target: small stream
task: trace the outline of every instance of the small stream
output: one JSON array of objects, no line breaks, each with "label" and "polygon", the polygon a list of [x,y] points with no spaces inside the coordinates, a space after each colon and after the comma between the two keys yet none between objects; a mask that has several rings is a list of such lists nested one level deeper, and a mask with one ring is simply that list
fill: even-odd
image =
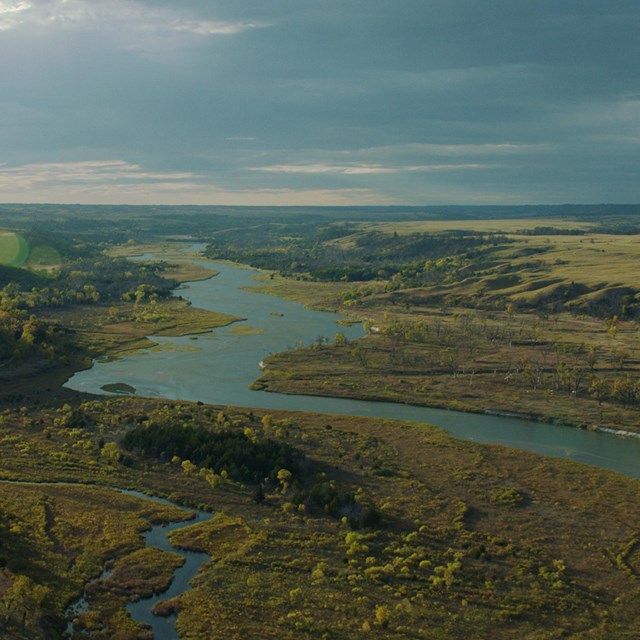
[{"label": "small stream", "polygon": [[[189,583],[197,573],[201,565],[210,560],[209,554],[179,549],[169,542],[168,535],[174,531],[212,518],[212,514],[197,509],[187,508],[162,498],[148,495],[138,491],[114,488],[115,491],[142,499],[157,502],[183,510],[195,513],[195,519],[154,525],[143,534],[145,547],[153,547],[180,555],[186,560],[183,565],[175,571],[172,582],[168,590],[161,594],[157,594],[126,605],[127,610],[135,621],[149,625],[153,631],[154,640],[179,640],[175,622],[175,615],[164,617],[153,615],[152,610],[157,601],[173,598],[185,592],[189,587]],[[64,613],[68,621],[66,632],[68,637],[72,637],[75,631],[73,621],[74,617],[90,610],[85,591],[80,598],[70,604]],[[100,576],[91,580],[90,584],[106,579],[112,572],[106,567]]]},{"label": "small stream", "polygon": [[160,600],[170,599],[184,593],[189,587],[190,582],[197,573],[201,565],[210,560],[210,556],[206,553],[184,550],[173,546],[168,540],[168,536],[171,532],[191,525],[197,522],[203,522],[212,518],[212,514],[196,509],[186,508],[161,498],[148,496],[140,492],[121,490],[122,493],[167,504],[196,514],[196,519],[183,522],[175,522],[164,525],[156,525],[144,533],[145,546],[152,547],[179,554],[185,559],[184,565],[175,571],[173,580],[168,590],[161,594],[156,594],[151,597],[127,604],[127,610],[135,621],[147,624],[152,628],[155,640],[179,640],[175,622],[175,615],[165,617],[157,616],[152,613],[153,606]]}]

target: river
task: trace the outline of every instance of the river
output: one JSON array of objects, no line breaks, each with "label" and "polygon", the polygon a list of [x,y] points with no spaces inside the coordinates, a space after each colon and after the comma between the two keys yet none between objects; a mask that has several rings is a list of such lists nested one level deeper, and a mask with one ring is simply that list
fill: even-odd
[{"label": "river", "polygon": [[251,335],[236,334],[238,323],[196,337],[172,338],[152,337],[159,346],[119,359],[97,360],[91,369],[76,373],[65,385],[72,389],[104,395],[103,386],[120,383],[128,385],[140,396],[189,400],[221,405],[391,418],[429,423],[439,426],[455,436],[472,441],[501,444],[551,456],[560,457],[616,471],[632,477],[640,477],[640,439],[512,418],[458,412],[393,403],[310,396],[285,395],[250,390],[249,386],[260,374],[259,362],[267,355],[304,343],[309,344],[321,337],[332,338],[339,330],[352,339],[362,335],[363,329],[357,325],[351,327],[337,325],[340,315],[310,310],[299,304],[268,295],[246,291],[243,287],[254,285],[255,270],[215,262],[195,261],[220,273],[214,278],[181,286],[177,292],[195,306],[246,318],[244,323],[262,332]]}]

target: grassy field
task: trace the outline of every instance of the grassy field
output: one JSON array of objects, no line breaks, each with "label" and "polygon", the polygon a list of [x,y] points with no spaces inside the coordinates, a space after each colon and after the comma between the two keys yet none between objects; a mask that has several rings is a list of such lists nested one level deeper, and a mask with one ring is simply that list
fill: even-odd
[{"label": "grassy field", "polygon": [[417,221],[368,223],[361,225],[364,230],[374,230],[389,233],[407,234],[412,233],[430,233],[448,231],[467,231],[514,234],[523,231],[532,231],[538,228],[551,226],[557,229],[566,230],[588,230],[595,227],[595,223],[571,220],[539,218],[493,219],[476,220],[433,220]]},{"label": "grassy field", "polygon": [[[640,273],[635,265],[640,251],[640,235],[526,235],[510,233],[510,242],[490,250],[481,266],[470,265],[431,284],[418,287],[389,287],[385,281],[320,283],[279,278],[266,279],[262,290],[320,308],[340,311],[368,322],[370,336],[356,343],[321,346],[275,355],[266,360],[267,370],[255,386],[273,391],[379,399],[480,412],[487,409],[518,412],[544,419],[591,427],[604,426],[638,431],[637,400],[640,396],[640,335],[636,320],[612,312],[635,314],[640,298]],[[384,224],[385,233],[414,231],[423,223]],[[542,221],[510,220],[506,227],[534,229]],[[472,230],[487,230],[494,221],[470,222]],[[568,220],[563,224],[572,230],[576,225]],[[553,227],[564,227],[556,220]]]},{"label": "grassy field", "polygon": [[[77,619],[102,638],[141,639],[144,632],[126,617],[124,601],[163,583],[175,562],[173,556],[142,549],[138,533],[150,523],[186,517],[183,512],[112,492],[111,486],[135,488],[215,511],[214,519],[173,533],[174,544],[208,551],[212,556],[186,595],[162,607],[176,611],[182,638],[359,638],[364,635],[389,638],[635,638],[640,632],[637,590],[640,505],[637,482],[608,472],[499,447],[460,442],[436,428],[402,422],[290,413],[239,412],[192,404],[121,398],[89,401],[77,406],[3,411],[0,474],[3,479],[92,482],[94,486],[1,484],[0,541],[6,581],[23,574],[46,589],[38,610],[27,622],[29,639],[56,637],[51,629],[62,628],[61,611],[108,559],[114,564],[111,578],[89,590],[90,611]],[[132,424],[172,422],[179,418],[184,424],[228,424],[230,429],[261,431],[304,452],[307,462],[300,483],[353,494],[357,505],[371,505],[381,516],[374,524],[353,530],[346,517],[327,515],[309,503],[297,507],[297,486],[266,485],[262,502],[254,501],[254,486],[224,479],[213,486],[202,472],[171,462],[137,457],[109,445]],[[7,638],[24,638],[14,617]],[[45,632],[42,615],[50,621]]]}]

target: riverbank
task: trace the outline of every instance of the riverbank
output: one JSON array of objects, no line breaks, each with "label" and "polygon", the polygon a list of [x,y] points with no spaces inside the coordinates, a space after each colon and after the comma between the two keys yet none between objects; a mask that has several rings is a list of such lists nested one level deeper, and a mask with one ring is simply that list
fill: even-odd
[{"label": "riverbank", "polygon": [[[493,416],[530,422],[542,425],[555,425],[623,437],[640,438],[640,426],[635,430],[623,429],[613,425],[601,424],[590,424],[579,418],[579,413],[566,414],[546,413],[535,414],[527,412],[491,407],[483,408],[484,403],[475,404],[466,402],[455,397],[451,398],[442,397],[438,399],[419,397],[410,397],[385,388],[382,381],[377,389],[374,385],[368,392],[354,387],[360,383],[341,382],[336,380],[328,382],[318,374],[318,378],[310,381],[296,373],[294,367],[284,353],[274,355],[260,363],[263,372],[258,379],[251,384],[251,390],[294,396],[310,396],[322,398],[341,398],[367,402],[386,402],[418,408],[433,409],[465,413],[470,416],[477,415]],[[627,421],[633,421],[635,416],[634,412],[629,412],[625,417]],[[512,406],[516,407],[520,406],[517,401]],[[275,366],[271,370],[270,365],[275,362]],[[285,371],[281,376],[280,370]],[[320,390],[318,384],[323,385]]]},{"label": "riverbank", "polygon": [[244,320],[240,317],[195,307],[180,295],[180,289],[191,282],[200,282],[216,276],[217,272],[186,261],[167,271],[165,275],[181,283],[171,297],[144,302],[114,301],[109,304],[75,305],[43,311],[42,318],[72,334],[74,349],[53,361],[23,359],[17,363],[10,362],[0,369],[0,405],[34,399],[39,402],[58,398],[62,401],[79,396],[62,385],[74,374],[91,367],[96,357],[120,358],[158,345],[147,336],[173,337],[196,336]]},{"label": "riverbank", "polygon": [[[602,324],[589,320],[561,317],[552,324],[553,334],[539,334],[534,344],[523,336],[518,343],[511,334],[507,339],[496,339],[493,332],[516,326],[522,329],[523,319],[506,319],[496,312],[485,330],[490,339],[478,334],[486,319],[467,310],[453,310],[446,315],[429,311],[420,316],[403,315],[400,320],[392,314],[371,320],[379,330],[354,343],[337,336],[332,344],[317,344],[304,349],[284,351],[265,359],[262,375],[255,381],[253,388],[280,393],[329,396],[385,401],[475,413],[497,412],[502,415],[514,414],[543,422],[569,425],[596,430],[602,428],[640,433],[636,405],[623,395],[623,389],[629,388],[630,398],[637,387],[637,334],[632,324],[617,332],[614,342]],[[459,318],[476,327],[473,334]],[[623,360],[614,356],[626,347]],[[536,318],[528,317],[525,322],[532,324]],[[582,342],[574,342],[577,334]]]}]

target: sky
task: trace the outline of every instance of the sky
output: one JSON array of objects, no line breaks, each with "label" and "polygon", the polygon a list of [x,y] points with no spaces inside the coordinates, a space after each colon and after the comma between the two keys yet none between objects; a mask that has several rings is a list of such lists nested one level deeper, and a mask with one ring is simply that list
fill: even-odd
[{"label": "sky", "polygon": [[0,0],[0,202],[122,204],[291,205],[367,205],[639,203],[640,195],[640,2],[633,0],[257,0]]}]

